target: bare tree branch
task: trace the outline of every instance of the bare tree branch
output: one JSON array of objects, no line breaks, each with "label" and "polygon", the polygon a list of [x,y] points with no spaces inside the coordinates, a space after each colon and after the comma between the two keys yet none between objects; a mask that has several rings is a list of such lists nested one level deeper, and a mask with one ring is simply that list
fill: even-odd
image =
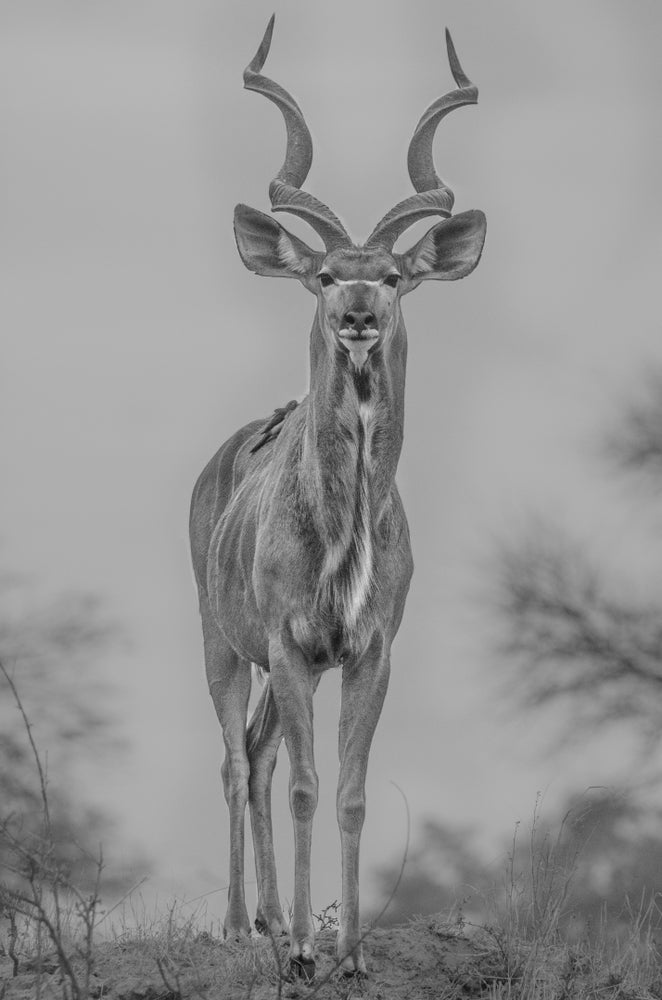
[{"label": "bare tree branch", "polygon": [[662,483],[662,374],[659,370],[647,375],[641,399],[627,407],[619,424],[619,428],[607,436],[606,449],[607,455],[621,468],[627,472],[645,472],[658,483]]},{"label": "bare tree branch", "polygon": [[26,734],[29,741],[34,761],[39,778],[42,806],[47,835],[50,840],[52,836],[52,827],[48,800],[46,775],[34,739],[31,725],[13,680],[0,660],[0,670],[10,688],[17,706],[22,718]]},{"label": "bare tree branch", "polygon": [[538,523],[523,540],[502,547],[499,556],[499,608],[505,628],[501,651],[519,663],[518,679],[526,703],[537,706],[571,695],[578,709],[598,724],[628,717],[658,722],[662,721],[662,608],[615,597],[602,581],[603,577],[591,562],[583,549],[548,524]]}]

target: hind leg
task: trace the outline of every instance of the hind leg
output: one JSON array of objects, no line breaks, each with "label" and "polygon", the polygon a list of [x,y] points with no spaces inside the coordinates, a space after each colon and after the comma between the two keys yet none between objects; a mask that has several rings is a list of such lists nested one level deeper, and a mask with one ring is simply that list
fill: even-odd
[{"label": "hind leg", "polygon": [[285,932],[286,928],[278,893],[271,815],[271,784],[282,734],[279,717],[268,680],[249,724],[247,736],[248,757],[250,766],[249,799],[258,891],[258,896],[255,926],[261,932],[271,933],[276,936]]},{"label": "hind leg", "polygon": [[206,670],[210,692],[222,729],[225,748],[225,759],[221,769],[225,798],[230,812],[230,874],[227,912],[224,923],[225,935],[250,935],[250,924],[245,902],[244,883],[244,823],[249,783],[249,765],[246,749],[246,720],[251,681],[250,664],[235,653],[215,623],[204,598],[201,604]]}]

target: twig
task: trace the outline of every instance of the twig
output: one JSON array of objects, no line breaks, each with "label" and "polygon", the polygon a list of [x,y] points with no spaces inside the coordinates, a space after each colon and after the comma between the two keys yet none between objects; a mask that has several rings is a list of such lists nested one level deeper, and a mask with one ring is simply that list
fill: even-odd
[{"label": "twig", "polygon": [[169,996],[173,1000],[180,1000],[181,996],[182,996],[180,986],[179,977],[176,972],[175,975],[177,989],[173,988],[166,975],[163,963],[160,957],[156,957],[156,963],[160,974]]},{"label": "twig", "polygon": [[32,733],[32,727],[14,682],[0,659],[0,671],[7,682],[14,697],[17,706],[21,714],[38,773],[47,835],[51,838],[51,823],[47,792],[47,784],[46,777]]},{"label": "twig", "polygon": [[[85,897],[73,883],[57,859],[48,798],[46,770],[43,765],[32,732],[32,727],[15,683],[0,660],[0,672],[9,686],[22,718],[39,778],[44,826],[44,836],[31,838],[26,842],[19,840],[9,828],[9,820],[0,824],[0,832],[14,859],[5,865],[7,870],[20,876],[26,888],[5,888],[4,894],[9,902],[9,912],[18,913],[37,923],[37,960],[36,999],[40,999],[42,988],[42,934],[45,930],[55,950],[63,981],[62,987],[64,998],[70,996],[75,1000],[87,1000],[93,966],[93,934],[95,926],[103,858],[100,850],[95,884],[91,896]],[[65,950],[63,916],[60,888],[75,896],[77,913],[84,926],[85,935],[83,948],[76,950],[85,963],[85,983],[79,982],[70,957]],[[44,899],[45,886],[49,891],[53,906],[53,912],[51,917]],[[16,970],[17,960],[14,954],[13,961]]]},{"label": "twig", "polygon": [[103,868],[103,850],[99,844],[99,852],[96,864],[96,876],[92,891],[89,897],[84,897],[75,886],[71,886],[78,900],[76,908],[85,930],[84,945],[76,950],[85,963],[85,974],[84,995],[88,998],[94,965],[93,937],[96,926],[96,916],[100,898],[100,885]]},{"label": "twig", "polygon": [[63,947],[61,928],[57,919],[55,925],[48,916],[41,898],[41,892],[31,877],[30,883],[33,894],[33,899],[16,892],[14,897],[18,903],[23,903],[29,909],[20,911],[36,920],[39,925],[45,928],[55,949],[60,967],[63,974],[70,983],[73,996],[78,1000],[82,1000],[82,995],[77,978],[70,961]]},{"label": "twig", "polygon": [[[267,923],[267,932],[272,948],[277,966],[278,974],[277,996],[277,1000],[281,1000],[282,995],[283,973],[281,957],[280,956],[274,934]],[[251,993],[255,980],[255,978],[251,984]]]},{"label": "twig", "polygon": [[98,927],[138,889],[148,880],[147,876],[144,876],[136,883],[108,910],[100,918],[96,925]]},{"label": "twig", "polygon": [[16,979],[19,969],[19,960],[16,951],[16,946],[18,939],[18,930],[16,918],[16,911],[8,907],[6,915],[10,925],[8,939],[9,937],[8,954],[12,961],[13,970],[12,977]]}]

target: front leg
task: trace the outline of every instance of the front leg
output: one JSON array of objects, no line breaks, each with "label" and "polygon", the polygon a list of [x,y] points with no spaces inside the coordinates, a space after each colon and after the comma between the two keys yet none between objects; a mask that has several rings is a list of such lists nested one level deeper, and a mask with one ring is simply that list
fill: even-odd
[{"label": "front leg", "polygon": [[360,662],[344,669],[339,734],[339,748],[340,766],[337,796],[337,815],[340,831],[342,855],[342,901],[340,923],[337,942],[337,957],[346,973],[365,973],[366,969],[360,942],[359,913],[359,856],[360,840],[365,814],[365,784],[369,752],[387,689],[390,670],[389,654],[384,648],[383,637],[377,636],[373,641],[367,652]]},{"label": "front leg", "polygon": [[314,932],[310,888],[310,876],[312,825],[318,797],[318,777],[315,769],[313,749],[313,694],[318,682],[301,650],[294,640],[289,626],[285,625],[278,636],[271,638],[269,646],[269,657],[271,684],[290,761],[289,797],[294,829],[295,853],[295,882],[292,919],[290,929],[290,960],[293,971],[309,982],[314,976]]}]

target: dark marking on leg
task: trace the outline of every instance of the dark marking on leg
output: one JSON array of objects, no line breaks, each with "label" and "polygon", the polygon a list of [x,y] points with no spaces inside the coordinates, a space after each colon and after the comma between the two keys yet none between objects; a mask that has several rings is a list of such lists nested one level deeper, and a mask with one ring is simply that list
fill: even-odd
[{"label": "dark marking on leg", "polygon": [[314,958],[305,958],[300,956],[290,959],[290,966],[293,977],[301,979],[305,983],[312,983],[314,979],[316,970]]}]

